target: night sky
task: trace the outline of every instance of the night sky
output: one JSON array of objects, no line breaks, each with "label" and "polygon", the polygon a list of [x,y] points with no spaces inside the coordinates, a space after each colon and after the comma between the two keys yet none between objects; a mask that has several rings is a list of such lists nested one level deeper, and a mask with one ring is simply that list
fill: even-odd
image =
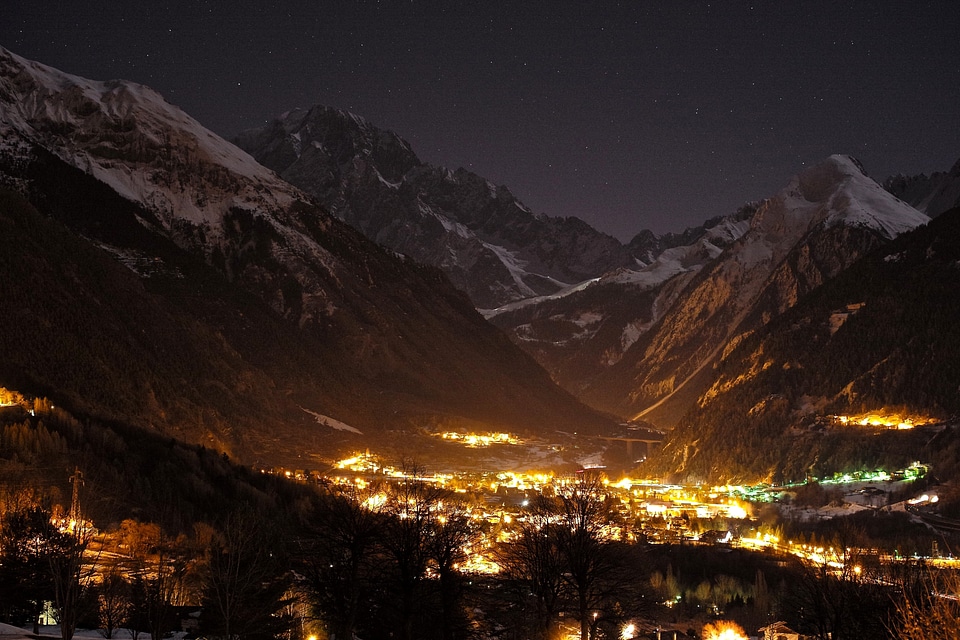
[{"label": "night sky", "polygon": [[352,111],[406,138],[423,160],[452,168],[464,167],[507,187],[537,213],[579,217],[625,241],[645,227],[656,232],[679,231],[776,192],[791,175],[835,152],[857,156],[873,177],[948,170],[960,156],[960,3],[905,1],[652,2],[468,2],[283,1],[3,0],[0,9],[0,44],[18,54],[78,75],[99,80],[122,78],[146,84],[225,137],[267,121],[290,108],[323,104]]}]

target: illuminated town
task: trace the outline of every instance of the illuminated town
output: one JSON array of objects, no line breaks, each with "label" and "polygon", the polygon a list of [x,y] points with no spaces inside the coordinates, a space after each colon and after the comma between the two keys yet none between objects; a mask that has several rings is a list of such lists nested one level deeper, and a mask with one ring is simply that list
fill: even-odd
[{"label": "illuminated town", "polygon": [[[703,540],[788,553],[815,561],[828,562],[824,549],[781,539],[777,531],[758,522],[752,512],[764,504],[778,502],[791,491],[789,486],[752,485],[692,486],[664,484],[656,480],[627,478],[608,479],[603,468],[586,468],[571,476],[559,476],[549,471],[535,472],[502,471],[482,473],[427,472],[422,469],[411,471],[382,463],[378,456],[366,451],[336,462],[334,469],[322,478],[342,490],[367,496],[363,503],[371,508],[382,506],[388,499],[384,488],[390,483],[416,481],[440,486],[459,496],[459,502],[472,519],[495,525],[472,550],[471,561],[463,570],[496,573],[497,563],[485,554],[497,540],[510,539],[512,522],[523,520],[525,509],[535,496],[561,493],[585,475],[594,475],[602,482],[608,520],[602,534],[608,539],[656,542],[699,542]],[[869,486],[897,481],[907,483],[923,477],[928,468],[918,462],[906,469],[841,475],[820,480],[826,486]],[[861,490],[850,497],[856,504],[868,504],[870,491]],[[937,501],[937,497],[924,495],[907,501],[908,506]],[[301,471],[278,471],[289,477],[304,481],[312,476]],[[320,481],[320,475],[312,474],[313,481]]]},{"label": "illuminated town", "polygon": [[[429,433],[428,439],[469,452],[472,462],[465,471],[448,457],[430,459],[430,464],[396,458],[369,448],[326,462],[313,469],[253,466],[244,472],[306,491],[334,511],[319,517],[329,536],[353,535],[351,527],[368,526],[379,536],[395,535],[410,526],[429,561],[422,562],[420,579],[442,586],[456,573],[457,580],[497,590],[525,578],[532,544],[550,540],[562,550],[565,537],[580,531],[595,549],[606,548],[650,558],[703,553],[674,567],[671,561],[649,561],[630,576],[609,573],[611,593],[590,592],[589,606],[556,611],[546,617],[554,640],[584,638],[741,640],[751,637],[792,637],[787,624],[773,618],[763,577],[751,585],[720,572],[682,581],[673,571],[709,557],[759,563],[774,575],[780,566],[791,576],[816,575],[818,581],[890,589],[895,575],[926,567],[942,576],[956,575],[960,565],[943,536],[904,549],[897,543],[867,543],[817,531],[821,524],[840,517],[900,515],[934,531],[956,531],[960,523],[939,513],[940,496],[929,465],[918,460],[903,468],[838,473],[797,484],[680,484],[613,471],[598,462],[605,447],[627,447],[642,437],[596,438],[567,436],[556,442],[503,432],[448,432]],[[211,557],[199,558],[190,537],[169,538],[156,523],[131,519],[102,528],[86,516],[80,500],[85,474],[77,467],[68,478],[73,497],[52,513],[50,534],[65,547],[82,551],[82,582],[101,590],[120,578],[156,582],[184,580],[191,564],[206,565]],[[937,434],[943,427],[928,419],[878,413],[828,417],[834,428],[903,431],[909,425]],[[0,388],[0,405],[23,415],[49,416],[54,406]],[[302,610],[302,640],[334,637],[328,626],[307,622],[306,596],[294,590],[290,597]],[[626,579],[654,602],[623,607],[618,585]],[[195,607],[198,602],[187,581],[169,593],[170,606]],[[40,619],[54,625],[60,612],[48,601]],[[338,559],[345,549],[334,548],[329,571],[343,571]],[[491,604],[476,607],[478,628],[496,627],[479,612]],[[954,598],[953,587],[936,587],[937,598]],[[195,538],[222,535],[200,526]],[[388,537],[384,544],[382,561],[390,558]],[[568,590],[575,587],[572,577],[561,577]],[[583,456],[579,465],[570,466],[571,455]],[[443,543],[447,552],[438,555],[433,545]],[[325,579],[342,580],[344,575],[333,573]],[[298,562],[312,566],[309,554]],[[401,528],[390,534],[390,522]]]},{"label": "illuminated town", "polygon": [[[323,474],[273,469],[262,473],[280,473],[303,482],[319,482],[345,494],[358,497],[365,508],[379,511],[391,500],[391,486],[415,483],[442,488],[448,497],[431,507],[446,514],[452,508],[468,516],[479,534],[463,549],[464,557],[455,568],[465,575],[496,575],[503,570],[498,560],[499,548],[517,538],[530,521],[532,504],[540,496],[562,496],[593,480],[606,516],[598,534],[604,540],[630,543],[688,545],[747,550],[775,556],[791,556],[813,567],[820,567],[837,576],[848,574],[858,580],[868,564],[874,573],[879,566],[922,562],[945,569],[960,569],[960,562],[947,554],[904,555],[893,549],[871,548],[842,548],[822,542],[785,538],[780,525],[764,523],[757,515],[768,506],[787,509],[794,486],[742,485],[707,486],[667,484],[655,479],[608,478],[603,467],[585,467],[572,474],[557,474],[547,470],[468,472],[441,471],[393,466],[369,450],[335,462],[331,470]],[[937,503],[937,495],[919,495],[899,505],[887,505],[886,496],[895,486],[907,486],[927,475],[929,468],[918,461],[904,469],[839,474],[818,480],[820,485],[842,491],[847,512],[884,509],[917,512],[917,507]],[[705,625],[702,638],[716,640],[738,640],[748,636],[737,623],[718,621]],[[442,437],[472,447],[502,443],[521,444],[521,439],[505,434],[494,436],[474,434],[452,436],[444,433]],[[620,638],[639,637],[641,621],[633,620],[623,622]],[[857,423],[895,429],[906,420],[895,419]],[[679,594],[661,602],[667,609],[682,601]],[[579,629],[571,627],[564,638],[579,638]],[[769,633],[787,628],[781,623],[769,626]],[[658,629],[653,637],[676,637]]]}]

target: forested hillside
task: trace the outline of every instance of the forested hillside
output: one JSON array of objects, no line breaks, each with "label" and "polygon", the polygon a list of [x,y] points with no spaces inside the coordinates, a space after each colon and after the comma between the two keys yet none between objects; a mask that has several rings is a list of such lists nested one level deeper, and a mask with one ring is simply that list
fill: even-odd
[{"label": "forested hillside", "polygon": [[[794,309],[742,341],[719,362],[716,381],[676,429],[657,464],[659,469],[705,478],[802,479],[805,475],[906,460],[918,454],[931,435],[896,431],[881,433],[839,429],[830,417],[880,413],[925,421],[948,421],[960,413],[960,265],[960,210],[954,210],[869,255],[814,293]],[[948,436],[941,435],[936,447],[925,450],[937,459]]]}]

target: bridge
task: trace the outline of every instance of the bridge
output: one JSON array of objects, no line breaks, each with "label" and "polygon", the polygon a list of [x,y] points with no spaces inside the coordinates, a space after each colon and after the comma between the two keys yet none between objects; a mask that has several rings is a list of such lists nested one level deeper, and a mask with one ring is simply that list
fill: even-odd
[{"label": "bridge", "polygon": [[664,440],[664,435],[656,431],[645,429],[627,429],[626,434],[599,435],[598,439],[610,442],[626,442],[627,452],[630,457],[634,459],[635,453],[636,445],[643,444],[643,456],[648,457],[650,453],[652,445],[661,445]]}]

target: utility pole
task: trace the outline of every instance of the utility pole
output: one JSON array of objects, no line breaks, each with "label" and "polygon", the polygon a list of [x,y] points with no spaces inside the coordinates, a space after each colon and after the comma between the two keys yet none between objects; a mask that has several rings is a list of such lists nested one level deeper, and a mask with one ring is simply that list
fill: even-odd
[{"label": "utility pole", "polygon": [[72,495],[72,500],[70,514],[71,525],[75,532],[79,530],[81,519],[79,492],[79,488],[83,483],[83,473],[75,466],[75,470],[69,479],[73,486]]}]

